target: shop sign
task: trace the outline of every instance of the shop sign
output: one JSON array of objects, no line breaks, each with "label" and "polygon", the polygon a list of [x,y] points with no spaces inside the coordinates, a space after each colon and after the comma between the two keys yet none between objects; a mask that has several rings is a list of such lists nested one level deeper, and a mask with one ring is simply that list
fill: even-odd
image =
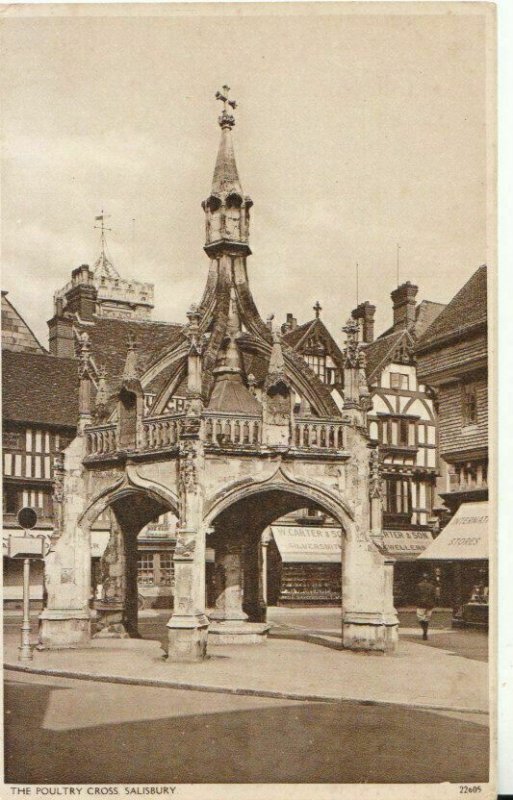
[{"label": "shop sign", "polygon": [[341,539],[342,533],[340,528],[296,526],[272,526],[271,531],[284,563],[335,563],[341,561]]},{"label": "shop sign", "polygon": [[427,559],[452,560],[483,560],[488,558],[489,551],[488,536],[488,505],[486,501],[472,503],[462,503],[454,516],[422,557]]},{"label": "shop sign", "polygon": [[433,539],[432,534],[426,530],[422,531],[408,530],[383,530],[383,540],[385,548],[388,554],[400,560],[408,560],[417,558],[432,543]]}]

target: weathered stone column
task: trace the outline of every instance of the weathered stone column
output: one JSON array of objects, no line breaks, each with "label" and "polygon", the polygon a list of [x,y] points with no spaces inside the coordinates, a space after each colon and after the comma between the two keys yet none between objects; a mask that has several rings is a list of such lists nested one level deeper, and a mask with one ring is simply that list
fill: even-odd
[{"label": "weathered stone column", "polygon": [[203,444],[197,436],[193,436],[180,442],[179,479],[180,525],[177,529],[177,541],[174,554],[175,580],[175,597],[173,614],[168,623],[168,659],[174,661],[197,661],[205,658],[207,645],[208,619],[205,614],[205,566],[206,530],[202,524],[203,508],[203,499],[201,481],[201,474],[203,470]]},{"label": "weathered stone column", "polygon": [[349,486],[354,508],[354,522],[346,527],[343,543],[342,578],[343,646],[350,649],[373,650],[385,652],[394,650],[396,645],[398,620],[394,609],[390,583],[393,578],[393,573],[379,547],[379,518],[374,520],[371,531],[370,509],[371,503],[370,493],[369,454],[366,439],[358,425],[352,425],[348,432],[349,444],[353,457],[349,467]]},{"label": "weathered stone column", "polygon": [[90,533],[88,525],[78,523],[84,511],[86,493],[82,462],[85,452],[85,436],[81,432],[65,450],[63,470],[57,472],[58,485],[54,486],[54,499],[58,506],[57,523],[49,552],[45,559],[45,582],[47,593],[47,604],[40,615],[39,648],[61,648],[83,646],[89,644],[91,632],[90,598],[91,592],[91,554]]},{"label": "weathered stone column", "polygon": [[168,623],[168,657],[170,661],[199,661],[206,657],[208,627],[209,623],[205,613],[205,582],[206,528],[203,522],[204,479],[204,432],[202,392],[202,339],[199,328],[201,314],[196,306],[192,306],[187,315],[189,322],[184,331],[190,344],[187,365],[187,388],[188,400],[187,411],[180,437],[180,452],[178,460],[178,494],[180,523],[177,529],[177,540],[174,555],[175,581],[175,593],[173,614]]},{"label": "weathered stone column", "polygon": [[262,535],[261,540],[261,563],[262,585],[262,599],[265,610],[265,614],[267,614],[268,596],[268,577],[267,573],[268,569],[268,548],[271,537],[270,529],[266,529]]},{"label": "weathered stone column", "polygon": [[217,621],[242,622],[248,620],[248,615],[244,612],[242,607],[243,599],[243,578],[241,546],[240,542],[233,541],[222,544],[216,548],[215,559],[216,583],[218,592],[214,611],[210,615],[210,619]]},{"label": "weathered stone column", "polygon": [[134,530],[124,537],[125,573],[125,599],[124,616],[123,620],[126,631],[131,638],[140,638],[138,627],[138,563],[137,538],[138,530]]},{"label": "weathered stone column", "polygon": [[261,599],[261,583],[259,553],[260,546],[259,537],[253,536],[251,531],[246,531],[246,542],[239,532],[240,522],[235,531],[216,546],[216,554],[218,593],[215,610],[209,615],[212,621],[209,631],[209,641],[212,645],[233,644],[260,644],[265,643],[270,626],[265,623],[265,607]]},{"label": "weathered stone column", "polygon": [[113,517],[109,541],[101,559],[102,596],[100,601],[96,603],[96,628],[95,637],[122,638],[127,638],[128,634],[124,624],[125,611],[126,589],[125,567],[126,567],[124,538],[122,529],[118,522]]},{"label": "weathered stone column", "polygon": [[266,604],[264,601],[263,589],[262,556],[261,542],[260,537],[252,534],[247,536],[244,548],[243,571],[243,609],[247,614],[250,622],[266,622]]},{"label": "weathered stone column", "polygon": [[205,613],[205,549],[206,533],[200,528],[195,530],[177,527],[177,541],[174,554],[175,586],[174,611],[168,623],[168,658],[172,661],[200,661],[206,657],[208,625],[208,619]]}]

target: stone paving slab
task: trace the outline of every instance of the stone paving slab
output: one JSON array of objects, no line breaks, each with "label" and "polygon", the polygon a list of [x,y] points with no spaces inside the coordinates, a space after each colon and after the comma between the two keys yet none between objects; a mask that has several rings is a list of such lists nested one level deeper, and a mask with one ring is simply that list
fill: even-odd
[{"label": "stone paving slab", "polygon": [[201,663],[185,664],[170,663],[164,660],[160,644],[153,640],[94,640],[89,648],[70,650],[36,651],[32,662],[22,665],[17,659],[17,642],[4,641],[5,668],[70,677],[243,694],[325,701],[356,700],[364,702],[406,705],[414,707],[477,713],[488,713],[488,664],[459,657],[443,649],[427,648],[412,642],[401,640],[396,654],[358,653],[330,648],[303,641],[270,638],[264,646],[237,645],[212,647],[209,659]]}]

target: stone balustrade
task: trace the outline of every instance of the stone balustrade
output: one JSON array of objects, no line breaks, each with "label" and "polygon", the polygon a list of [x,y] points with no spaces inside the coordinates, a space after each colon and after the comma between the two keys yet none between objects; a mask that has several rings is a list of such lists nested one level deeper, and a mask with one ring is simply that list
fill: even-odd
[{"label": "stone balustrade", "polygon": [[332,420],[320,420],[316,418],[311,418],[302,420],[296,418],[294,423],[293,440],[293,445],[300,448],[325,448],[341,450],[345,449],[345,431],[346,423]]},{"label": "stone balustrade", "polygon": [[115,452],[117,448],[117,425],[114,423],[89,428],[86,432],[87,455],[103,455],[107,453]]},{"label": "stone balustrade", "polygon": [[[227,445],[234,446],[259,447],[262,441],[262,418],[258,416],[211,413],[207,411],[204,415],[205,425],[205,439],[207,444],[221,446]],[[318,418],[298,419],[293,420],[291,446],[303,449],[326,449],[343,450],[345,446],[345,422]],[[157,451],[178,445],[184,413],[143,419],[141,437],[136,449],[145,452]],[[89,427],[86,432],[88,456],[100,456],[116,452],[118,445],[117,425],[113,422],[99,426]]]},{"label": "stone balustrade", "polygon": [[167,415],[163,417],[155,418],[147,418],[143,420],[143,434],[142,449],[146,451],[157,450],[178,445],[182,422],[184,415]]},{"label": "stone balustrade", "polygon": [[236,445],[255,446],[259,445],[261,441],[262,427],[262,421],[260,416],[240,415],[235,416],[233,415],[211,414],[207,412],[205,415],[205,432],[206,442],[210,444],[216,444],[222,446],[226,444]]}]

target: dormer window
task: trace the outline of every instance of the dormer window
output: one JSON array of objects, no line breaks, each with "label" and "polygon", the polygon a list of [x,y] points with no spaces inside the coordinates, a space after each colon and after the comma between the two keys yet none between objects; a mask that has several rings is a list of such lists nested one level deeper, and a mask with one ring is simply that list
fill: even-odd
[{"label": "dormer window", "polygon": [[308,365],[317,375],[324,384],[326,381],[326,360],[325,356],[313,355],[306,355],[305,358]]},{"label": "dormer window", "polygon": [[407,374],[395,372],[390,372],[390,387],[395,390],[409,390],[409,375]]}]

